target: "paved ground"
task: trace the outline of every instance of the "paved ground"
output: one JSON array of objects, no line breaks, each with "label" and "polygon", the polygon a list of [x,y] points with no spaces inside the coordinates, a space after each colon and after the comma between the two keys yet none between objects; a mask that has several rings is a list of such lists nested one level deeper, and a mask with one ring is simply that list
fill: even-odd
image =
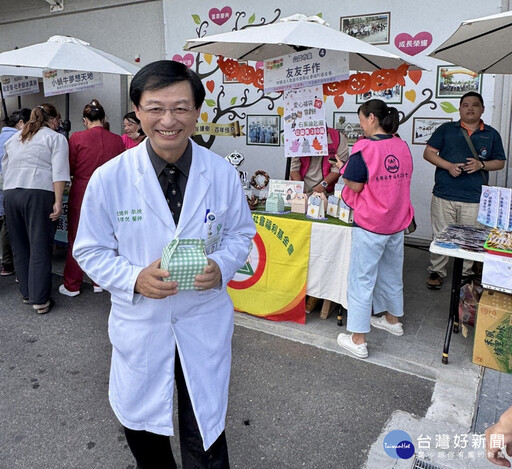
[{"label": "paved ground", "polygon": [[[234,336],[231,396],[227,425],[232,467],[241,469],[362,468],[371,444],[396,408],[423,417],[429,406],[434,385],[432,381],[391,370],[342,355],[237,325]],[[0,278],[0,392],[1,398],[0,469],[133,468],[133,461],[118,423],[110,410],[107,399],[107,388],[110,348],[106,331],[109,298],[107,293],[94,295],[88,286],[85,292],[73,299],[56,294],[60,279],[57,275],[54,280],[56,305],[49,315],[39,316],[28,306],[22,304],[13,277]]]},{"label": "paved ground", "polygon": [[476,410],[474,429],[475,433],[483,433],[485,429],[494,424],[505,410],[512,405],[512,375],[507,374],[486,368],[481,385],[478,403]]},{"label": "paved ground", "polygon": [[[233,367],[227,429],[232,467],[242,469],[294,469],[300,467],[315,469],[411,468],[412,461],[393,460],[383,452],[383,437],[393,429],[408,431],[414,441],[422,435],[434,439],[440,434],[481,433],[493,420],[510,397],[505,393],[510,377],[502,374],[483,380],[480,406],[477,408],[482,369],[471,363],[472,330],[467,338],[460,334],[453,336],[449,365],[441,365],[441,353],[447,314],[449,291],[431,292],[424,287],[427,252],[407,247],[405,268],[406,314],[404,320],[405,336],[397,338],[377,329],[368,336],[370,355],[367,361],[348,357],[336,344],[336,334],[346,328],[337,326],[335,313],[326,320],[319,320],[318,310],[308,315],[306,325],[272,322],[237,313],[233,349]],[[61,278],[55,274],[53,293],[58,303],[49,315],[39,316],[22,304],[13,277],[0,278],[0,456],[0,469],[135,468],[119,425],[108,405],[107,389],[110,348],[106,331],[109,302],[109,293],[93,294],[89,284],[77,298],[63,297],[56,292]],[[440,450],[427,454],[426,458],[445,467],[490,467],[479,454],[456,453],[459,460],[451,463],[439,457]],[[54,273],[62,272],[61,252],[55,256]],[[480,429],[475,427],[475,413],[480,419]]]}]

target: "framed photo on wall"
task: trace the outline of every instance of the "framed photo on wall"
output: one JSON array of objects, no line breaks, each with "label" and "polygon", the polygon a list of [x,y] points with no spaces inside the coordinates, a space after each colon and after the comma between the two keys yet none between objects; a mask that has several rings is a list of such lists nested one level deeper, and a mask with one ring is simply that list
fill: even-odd
[{"label": "framed photo on wall", "polygon": [[425,145],[431,136],[438,127],[444,123],[452,121],[452,118],[440,117],[413,117],[412,144],[418,144]]},{"label": "framed photo on wall", "polygon": [[388,104],[401,104],[403,99],[403,87],[397,84],[392,88],[380,91],[375,91],[371,90],[364,94],[360,95],[356,95],[356,104],[361,104],[371,99],[380,99],[384,101]]},{"label": "framed photo on wall", "polygon": [[276,146],[280,146],[280,115],[247,115],[246,130],[246,144],[249,145]]},{"label": "framed photo on wall", "polygon": [[436,90],[436,98],[459,98],[469,91],[473,91],[481,93],[482,75],[462,67],[458,66],[450,66],[442,65],[437,67]]},{"label": "framed photo on wall", "polygon": [[389,44],[390,18],[390,12],[384,12],[365,15],[342,17],[340,19],[340,30],[344,33],[371,44]]},{"label": "framed photo on wall", "polygon": [[[241,83],[235,78],[236,79],[230,79],[226,77],[224,73],[222,73],[222,82],[225,84],[237,84]],[[240,66],[241,65],[244,65],[248,63],[247,61],[239,61]]]},{"label": "framed photo on wall", "polygon": [[364,132],[360,125],[359,120],[358,114],[354,111],[355,112],[333,112],[333,128],[342,132],[346,137],[348,141],[349,146],[352,146],[360,137],[364,136]]}]

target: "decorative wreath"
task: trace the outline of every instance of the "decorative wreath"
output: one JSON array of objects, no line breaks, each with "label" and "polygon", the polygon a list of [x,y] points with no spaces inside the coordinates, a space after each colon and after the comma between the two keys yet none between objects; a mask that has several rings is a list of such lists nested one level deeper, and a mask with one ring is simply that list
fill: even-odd
[{"label": "decorative wreath", "polygon": [[252,195],[249,197],[250,196],[246,196],[248,204],[249,204],[250,210],[256,210],[258,207],[259,203],[259,199],[256,195]]},{"label": "decorative wreath", "polygon": [[[262,170],[257,170],[253,175],[251,178],[250,182],[251,186],[258,190],[262,190],[266,188],[268,184],[270,179],[268,173]],[[261,182],[261,178],[257,178],[260,176],[263,177],[263,182]]]}]

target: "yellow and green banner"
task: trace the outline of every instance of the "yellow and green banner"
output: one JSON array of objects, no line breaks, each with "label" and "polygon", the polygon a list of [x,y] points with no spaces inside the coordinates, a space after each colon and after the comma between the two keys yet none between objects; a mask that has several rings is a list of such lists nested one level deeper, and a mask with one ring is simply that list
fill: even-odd
[{"label": "yellow and green banner", "polygon": [[236,310],[276,321],[292,321],[305,324],[305,300],[311,229],[311,222],[305,221],[275,217],[269,214],[253,214],[253,218],[257,228],[257,233],[253,241],[247,262],[243,268],[238,271],[233,279],[228,285],[228,290]]}]

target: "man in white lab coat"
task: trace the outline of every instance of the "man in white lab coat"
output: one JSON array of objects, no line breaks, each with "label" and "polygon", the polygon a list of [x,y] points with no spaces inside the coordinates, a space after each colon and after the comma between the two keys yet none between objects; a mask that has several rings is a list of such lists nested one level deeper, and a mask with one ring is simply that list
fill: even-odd
[{"label": "man in white lab coat", "polygon": [[[128,442],[139,466],[144,469],[176,467],[168,436],[175,434],[172,419],[174,381],[177,387],[180,442],[183,468],[229,468],[226,440],[224,431],[231,361],[231,341],[233,330],[233,307],[225,286],[245,263],[255,229],[237,172],[227,161],[190,140],[206,93],[198,76],[181,63],[163,60],[144,66],[133,78],[130,88],[130,96],[147,138],[144,142],[103,165],[92,176],[85,195],[73,253],[83,270],[97,283],[111,293],[112,305],[109,320],[109,335],[113,348],[109,388],[109,397],[113,410],[124,427]],[[195,290],[181,290],[178,283],[161,280],[170,274],[159,267],[162,249],[174,238],[205,239],[209,263],[195,279]],[[169,172],[177,175],[178,195],[174,189],[170,192]]]}]

